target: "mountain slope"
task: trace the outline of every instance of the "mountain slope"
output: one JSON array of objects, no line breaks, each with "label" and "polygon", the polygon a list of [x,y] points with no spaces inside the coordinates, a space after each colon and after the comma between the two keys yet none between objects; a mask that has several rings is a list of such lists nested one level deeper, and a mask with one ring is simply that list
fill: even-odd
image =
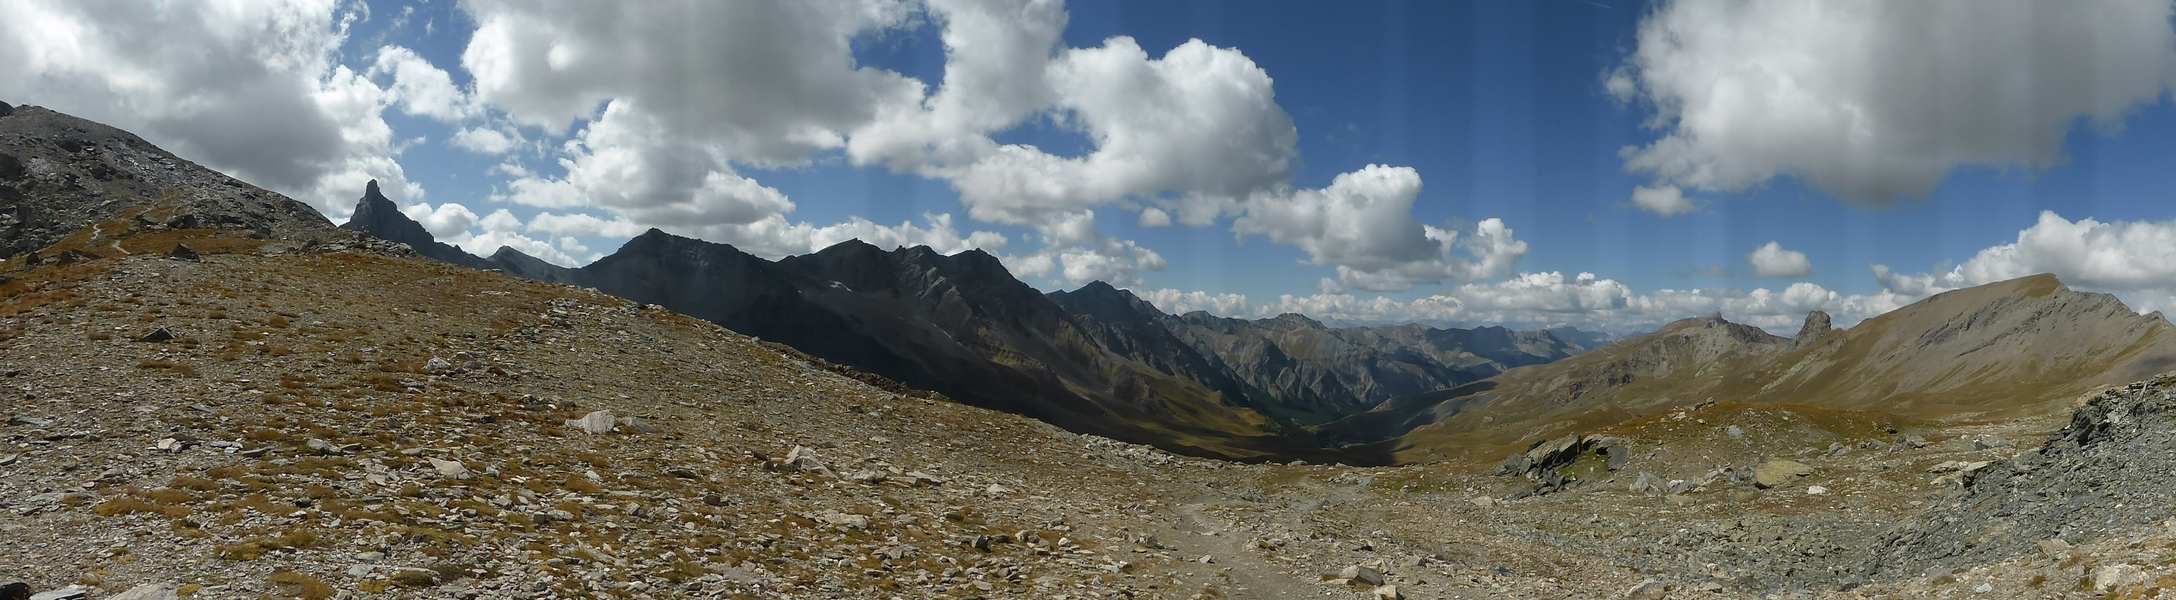
[{"label": "mountain slope", "polygon": [[[1398,401],[1321,428],[1327,437],[1345,442],[1382,445],[1405,460],[1454,457],[1478,459],[1528,441],[1597,428],[1673,408],[1711,401],[1806,406],[1917,419],[1988,419],[2061,410],[2064,399],[2097,386],[2137,380],[2176,367],[2176,331],[2158,316],[2140,316],[2109,295],[2073,291],[2046,274],[1936,295],[1841,331],[1829,330],[1802,344],[1717,318],[1688,320],[1557,363],[1516,369],[1459,392]],[[1809,315],[1808,333],[1825,331],[1826,314]]]},{"label": "mountain slope", "polygon": [[226,176],[177,157],[125,131],[40,107],[16,106],[0,115],[0,260],[35,251],[81,233],[84,238],[101,237],[105,230],[84,231],[93,225],[124,218],[120,225],[162,229],[232,229],[249,231],[256,239],[285,238],[302,240],[306,233],[327,231],[332,225],[307,205]]}]

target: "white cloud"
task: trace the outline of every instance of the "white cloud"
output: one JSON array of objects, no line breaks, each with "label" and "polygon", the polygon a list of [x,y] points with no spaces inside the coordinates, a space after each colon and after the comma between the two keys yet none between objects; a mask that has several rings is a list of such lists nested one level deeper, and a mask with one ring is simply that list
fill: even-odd
[{"label": "white cloud", "polygon": [[447,72],[433,65],[410,49],[398,46],[385,46],[380,48],[375,61],[366,74],[371,77],[386,76],[391,78],[392,84],[385,90],[404,112],[448,122],[457,122],[475,115],[477,110],[472,99],[455,85]]},{"label": "white cloud", "polygon": [[1748,262],[1754,269],[1756,276],[1763,277],[1804,277],[1812,274],[1812,265],[1804,253],[1785,249],[1780,246],[1779,242],[1771,241],[1750,253],[1747,258]]},{"label": "white cloud", "polygon": [[[1080,49],[1064,44],[1067,15],[1060,0],[931,0],[925,4],[884,0],[824,0],[796,3],[711,3],[605,7],[568,0],[527,3],[479,0],[464,5],[479,25],[462,61],[474,77],[474,97],[515,123],[575,133],[557,157],[564,176],[525,174],[501,187],[493,199],[552,209],[591,209],[602,220],[657,227],[773,254],[798,252],[816,231],[867,229],[875,224],[848,222],[821,227],[789,218],[796,205],[782,193],[743,174],[753,168],[803,165],[841,150],[852,166],[876,166],[948,181],[972,220],[1035,227],[1044,247],[1014,256],[1015,270],[1070,281],[1099,277],[1123,283],[1165,264],[1159,254],[1137,243],[1064,228],[1097,209],[1139,210],[1142,227],[1207,226],[1256,202],[1275,203],[1321,191],[1290,191],[1289,178],[1297,160],[1297,129],[1276,100],[1270,75],[1242,52],[1192,39],[1155,55],[1123,35]],[[1468,235],[1413,222],[1411,194],[1381,201],[1401,214],[1368,215],[1401,226],[1387,238],[1401,245],[1384,255],[1317,256],[1317,264],[1339,267],[1338,281],[1367,290],[1503,274],[1526,249],[1499,220],[1484,220]],[[943,77],[933,86],[904,75],[855,63],[852,41],[924,23],[937,25],[946,52]],[[1046,124],[1085,137],[1088,150],[1062,155],[996,137],[1028,124]],[[1318,238],[1321,250],[1358,241]],[[497,145],[457,139],[456,143],[488,149]],[[688,28],[688,22],[720,23],[716,28]]]},{"label": "white cloud", "polygon": [[526,178],[512,182],[512,190],[498,196],[500,200],[543,207],[589,206],[607,209],[641,223],[671,224],[688,229],[725,225],[743,225],[791,211],[795,205],[781,192],[734,172],[727,163],[727,150],[713,143],[687,138],[671,128],[671,124],[626,100],[612,100],[601,116],[566,144],[565,177],[558,179]]},{"label": "white cloud", "polygon": [[2104,222],[2086,217],[2073,222],[2051,211],[2043,211],[2033,225],[2019,232],[2014,242],[1989,247],[1944,273],[1901,274],[1884,265],[1872,266],[1877,280],[1888,291],[1908,295],[1922,295],[2042,273],[2052,273],[2069,285],[2096,290],[2118,292],[2127,298],[2139,298],[2142,306],[2167,307],[2169,290],[2176,289],[2176,221],[2150,222]]},{"label": "white cloud", "polygon": [[462,204],[448,202],[434,207],[427,203],[415,203],[401,210],[405,215],[421,224],[435,238],[443,239],[457,236],[466,232],[480,220],[479,216]]},{"label": "white cloud", "polygon": [[1095,229],[1093,210],[1053,215],[1035,228],[1043,244],[1042,248],[1032,254],[1003,258],[1008,267],[1021,277],[1049,278],[1069,287],[1100,280],[1121,287],[1138,283],[1140,274],[1167,269],[1167,263],[1160,254],[1133,241],[1106,237]]},{"label": "white cloud", "polygon": [[[1528,249],[1500,219],[1484,219],[1462,241],[1460,232],[1421,224],[1411,214],[1422,185],[1418,172],[1411,168],[1369,165],[1361,170],[1338,175],[1327,188],[1293,190],[1280,195],[1261,195],[1247,202],[1244,215],[1234,221],[1233,230],[1240,235],[1261,235],[1280,243],[1296,246],[1308,254],[1311,264],[1336,266],[1338,285],[1365,290],[1402,290],[1417,284],[1493,277],[1503,275]],[[1465,249],[1465,256],[1457,256],[1456,249]]]},{"label": "white cloud", "polygon": [[1607,91],[1651,109],[1662,138],[1625,152],[1628,168],[1672,185],[1711,191],[1740,191],[1780,176],[1798,177],[1842,198],[1875,203],[1926,195],[1952,170],[1967,166],[2044,168],[2060,163],[2066,133],[2082,117],[2113,126],[2132,108],[2159,100],[2176,70],[2176,35],[2170,27],[2172,4],[2164,0],[2116,0],[2094,3],[2089,10],[2057,10],[2032,0],[1967,0],[1802,2],[1794,0],[1675,0],[1657,7],[1641,21],[1633,54],[1603,81]]},{"label": "white cloud", "polygon": [[478,25],[461,61],[473,77],[476,96],[522,123],[560,132],[572,122],[594,118],[599,107],[614,98],[638,107],[677,138],[714,144],[733,160],[767,164],[799,164],[813,151],[843,146],[843,132],[871,118],[880,99],[910,93],[919,84],[900,75],[855,65],[850,44],[854,36],[906,24],[911,6],[894,0],[813,0],[805,2],[698,2],[622,4],[569,0],[522,1],[477,0],[461,4]]},{"label": "white cloud", "polygon": [[1187,291],[1165,288],[1132,290],[1135,294],[1167,314],[1178,315],[1196,311],[1204,311],[1218,315],[1252,315],[1251,305],[1246,295],[1233,293],[1211,293],[1200,291]]},{"label": "white cloud", "polygon": [[1331,292],[1300,296],[1286,294],[1269,303],[1251,302],[1245,295],[1173,290],[1136,292],[1168,312],[1199,309],[1226,316],[1258,318],[1293,312],[1319,319],[1359,323],[1430,323],[1442,325],[1500,325],[1524,328],[1572,326],[1618,334],[1642,333],[1679,319],[1719,313],[1729,319],[1785,335],[1796,332],[1809,310],[1828,310],[1840,326],[1849,326],[1917,299],[1885,291],[1863,295],[1844,295],[1804,281],[1779,290],[1663,289],[1640,293],[1617,281],[1588,273],[1525,273],[1497,282],[1464,284],[1444,292],[1405,300]]},{"label": "white cloud", "polygon": [[502,246],[509,247],[528,255],[564,267],[578,267],[582,263],[550,243],[508,231],[486,231],[479,233],[461,236],[447,241],[474,255],[491,256]]},{"label": "white cloud", "polygon": [[1670,217],[1690,213],[1697,207],[1686,198],[1679,187],[1672,185],[1666,185],[1657,187],[1635,186],[1631,198],[1633,205],[1640,210],[1665,217]]},{"label": "white cloud", "polygon": [[513,138],[497,130],[486,128],[472,127],[461,130],[452,137],[451,142],[454,146],[475,153],[487,155],[496,155],[503,154],[514,148],[516,142]]},{"label": "white cloud", "polygon": [[591,237],[632,238],[645,232],[649,227],[622,219],[606,219],[587,214],[562,214],[543,212],[532,218],[527,225],[528,231],[552,234]]},{"label": "white cloud", "polygon": [[1274,100],[1270,77],[1242,53],[1191,40],[1153,59],[1130,38],[1117,36],[1100,47],[1065,50],[1049,68],[1048,76],[1062,120],[1090,137],[1095,149],[1080,157],[1058,157],[1028,145],[1004,145],[966,165],[931,171],[950,179],[974,218],[1005,223],[1028,223],[1047,211],[1080,209],[1140,197],[1171,197],[1182,223],[1204,226],[1250,195],[1273,189],[1287,180],[1296,160],[1296,128]]},{"label": "white cloud", "polygon": [[420,200],[424,190],[407,180],[395,157],[392,132],[381,116],[391,95],[333,59],[359,9],[329,0],[295,0],[280,2],[233,2],[189,8],[150,9],[138,3],[114,0],[22,0],[9,3],[0,33],[0,89],[29,95],[8,100],[38,104],[132,131],[178,155],[311,204],[335,220],[345,219],[363,182],[374,178],[392,196]]},{"label": "white cloud", "polygon": [[511,232],[519,230],[522,226],[520,219],[507,210],[502,208],[494,211],[480,220],[479,224],[487,231]]}]

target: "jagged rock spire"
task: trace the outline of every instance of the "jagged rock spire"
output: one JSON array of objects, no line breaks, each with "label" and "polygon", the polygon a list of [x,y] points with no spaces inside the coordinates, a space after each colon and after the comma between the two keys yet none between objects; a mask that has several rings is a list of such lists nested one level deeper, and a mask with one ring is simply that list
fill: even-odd
[{"label": "jagged rock spire", "polygon": [[1803,347],[1815,343],[1832,331],[1832,321],[1830,315],[1824,311],[1816,310],[1809,312],[1800,331],[1794,339],[1794,346]]}]

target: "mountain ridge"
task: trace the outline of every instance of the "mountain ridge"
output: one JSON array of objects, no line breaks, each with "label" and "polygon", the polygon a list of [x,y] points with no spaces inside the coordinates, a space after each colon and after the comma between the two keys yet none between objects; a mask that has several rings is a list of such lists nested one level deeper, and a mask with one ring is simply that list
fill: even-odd
[{"label": "mountain ridge", "polygon": [[[1375,447],[1404,461],[1444,459],[1486,460],[1490,454],[1565,433],[1598,430],[1659,412],[1716,402],[1752,405],[1800,405],[1905,419],[1985,419],[2044,414],[2076,394],[2097,386],[2133,381],[2176,368],[2176,330],[2165,321],[2136,313],[2110,295],[2073,291],[2052,275],[2042,274],[1937,294],[1845,329],[1830,329],[1803,343],[1714,316],[1689,318],[1564,361],[1515,369],[1459,391],[1390,404],[1319,428],[1326,438]],[[1808,314],[1807,332],[1822,332],[1826,314]]]}]

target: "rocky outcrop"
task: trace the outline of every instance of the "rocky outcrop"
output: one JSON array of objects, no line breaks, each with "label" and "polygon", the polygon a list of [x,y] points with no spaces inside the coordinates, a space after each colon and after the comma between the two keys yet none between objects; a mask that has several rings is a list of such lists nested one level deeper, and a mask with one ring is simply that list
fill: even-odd
[{"label": "rocky outcrop", "polygon": [[1862,565],[1863,571],[1875,576],[1908,576],[1933,568],[1954,568],[1996,561],[2033,551],[2040,542],[2053,539],[2082,544],[2110,535],[2157,526],[2176,510],[2176,461],[2176,375],[2166,375],[2101,393],[2074,412],[2070,423],[2037,449],[1973,470],[1961,469],[1963,488],[1957,497],[1893,531]]},{"label": "rocky outcrop", "polygon": [[[1492,474],[1500,476],[1523,476],[1538,483],[1532,494],[1544,494],[1569,487],[1587,477],[1624,468],[1630,460],[1630,441],[1621,437],[1569,435],[1537,441],[1525,451],[1512,454],[1502,461]],[[1582,459],[1592,456],[1597,464],[1584,469],[1573,469]]]}]

